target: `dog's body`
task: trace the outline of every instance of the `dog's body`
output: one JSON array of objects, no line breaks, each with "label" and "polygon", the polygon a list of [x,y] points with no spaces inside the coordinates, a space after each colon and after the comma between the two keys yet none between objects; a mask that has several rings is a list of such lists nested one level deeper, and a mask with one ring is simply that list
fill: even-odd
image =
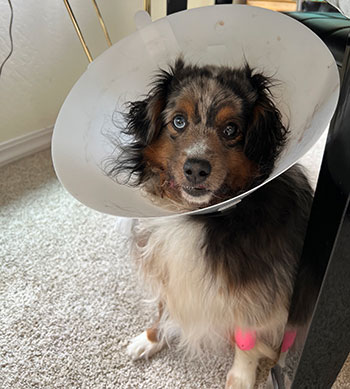
[{"label": "dog's body", "polygon": [[[175,333],[180,336],[180,342],[191,351],[198,351],[206,344],[216,345],[224,340],[237,344],[238,331],[247,332],[254,342],[249,348],[235,345],[235,362],[227,377],[226,388],[250,388],[254,387],[256,366],[260,357],[277,358],[286,329],[296,330],[308,320],[315,296],[312,279],[306,285],[300,285],[291,300],[312,198],[311,188],[300,167],[296,166],[251,194],[235,207],[221,214],[215,214],[158,219],[142,220],[135,225],[133,252],[139,267],[159,303],[160,316],[155,325],[133,340],[127,351],[134,358],[147,357],[160,350],[167,339]],[[135,185],[141,185],[153,198],[158,197],[185,210],[203,207],[225,200],[262,182],[270,173],[287,136],[287,131],[282,123],[280,113],[272,101],[269,89],[269,79],[260,74],[256,74],[247,66],[241,69],[186,66],[180,59],[169,72],[162,71],[146,100],[130,103],[126,132],[136,140],[125,152],[124,159],[116,163],[110,173],[130,171]],[[312,277],[308,263],[303,263],[302,273],[304,278]]]}]

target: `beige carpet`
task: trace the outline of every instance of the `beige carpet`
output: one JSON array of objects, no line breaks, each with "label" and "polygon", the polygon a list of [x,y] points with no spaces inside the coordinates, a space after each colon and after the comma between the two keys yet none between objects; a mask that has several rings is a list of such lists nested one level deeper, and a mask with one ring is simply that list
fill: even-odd
[{"label": "beige carpet", "polygon": [[[164,350],[149,361],[131,362],[124,351],[130,338],[152,322],[152,309],[144,304],[142,292],[138,285],[128,257],[128,240],[117,232],[115,217],[98,213],[85,207],[72,198],[59,184],[53,171],[49,151],[45,151],[0,168],[0,387],[5,389],[30,388],[187,388],[223,388],[226,374],[232,363],[233,355],[228,351],[201,361],[191,361],[184,359],[176,349]],[[334,388],[350,388],[350,365],[342,373]]]}]

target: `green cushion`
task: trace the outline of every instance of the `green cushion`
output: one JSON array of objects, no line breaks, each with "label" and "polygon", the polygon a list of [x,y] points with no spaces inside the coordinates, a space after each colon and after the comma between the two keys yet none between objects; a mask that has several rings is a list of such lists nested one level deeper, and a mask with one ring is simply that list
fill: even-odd
[{"label": "green cushion", "polygon": [[293,16],[292,17],[301,21],[308,19],[335,19],[348,20],[347,18],[340,13],[334,12],[286,12],[289,16]]}]

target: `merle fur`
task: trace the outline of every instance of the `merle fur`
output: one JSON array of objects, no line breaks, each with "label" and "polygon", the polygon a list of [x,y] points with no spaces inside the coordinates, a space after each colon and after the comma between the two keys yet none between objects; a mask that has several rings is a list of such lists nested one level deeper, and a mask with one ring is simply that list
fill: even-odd
[{"label": "merle fur", "polygon": [[[285,143],[288,131],[282,122],[280,113],[273,101],[270,89],[273,85],[273,79],[255,71],[247,64],[240,68],[186,65],[180,57],[168,70],[160,70],[154,80],[151,89],[146,97],[142,100],[127,103],[127,112],[124,116],[126,124],[123,132],[133,137],[133,142],[128,146],[124,147],[119,158],[113,158],[108,161],[107,170],[108,175],[117,179],[120,173],[129,173],[129,184],[137,186],[146,182],[152,174],[143,157],[143,151],[148,145],[155,141],[166,124],[163,117],[162,112],[169,102],[169,97],[179,92],[186,84],[195,80],[200,85],[204,85],[208,79],[215,79],[227,92],[231,91],[242,100],[243,104],[244,133],[243,150],[247,157],[258,164],[260,169],[259,182],[263,181],[271,172],[280,151]],[[155,107],[159,111],[155,113]]]},{"label": "merle fur", "polygon": [[[194,216],[189,217],[205,226],[205,251],[209,270],[214,276],[220,269],[227,277],[227,285],[234,285],[237,289],[257,285],[269,291],[271,298],[281,285],[291,283],[296,285],[290,311],[289,322],[292,326],[303,325],[309,319],[317,294],[312,267],[308,261],[302,262],[298,278],[297,272],[312,200],[312,190],[305,175],[299,167],[295,166],[280,176],[245,198],[239,205],[223,214]],[[133,179],[131,184],[138,185],[145,183],[149,179],[151,174],[143,157],[143,150],[157,138],[165,125],[162,113],[169,102],[169,96],[176,94],[190,81],[196,80],[201,86],[210,78],[215,78],[224,90],[230,90],[243,101],[243,113],[245,125],[242,149],[248,158],[258,164],[260,172],[252,186],[256,185],[269,175],[282,148],[285,143],[288,131],[281,121],[281,114],[273,102],[270,90],[273,80],[246,65],[238,69],[222,67],[218,73],[217,68],[210,66],[199,67],[185,64],[182,59],[178,59],[173,67],[159,72],[148,95],[142,100],[129,103],[125,117],[126,123],[125,134],[133,136],[134,142],[124,149],[121,158],[113,161],[112,168],[107,172],[115,178],[122,172],[128,172]],[[155,106],[159,113],[155,115]]]}]

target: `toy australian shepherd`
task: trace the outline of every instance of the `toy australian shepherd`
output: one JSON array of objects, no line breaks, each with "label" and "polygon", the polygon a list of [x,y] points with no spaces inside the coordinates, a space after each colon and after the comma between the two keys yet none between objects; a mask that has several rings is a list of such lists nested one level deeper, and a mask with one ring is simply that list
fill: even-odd
[{"label": "toy australian shepherd", "polygon": [[[303,171],[296,165],[245,198],[234,207],[221,213],[140,220],[134,227],[133,251],[137,264],[159,303],[159,317],[153,325],[131,341],[127,351],[133,359],[146,358],[159,351],[175,333],[186,350],[197,352],[208,344],[216,345],[223,341],[229,342],[235,350],[234,363],[227,376],[226,388],[253,388],[256,378],[256,369],[260,358],[266,357],[276,360],[291,346],[298,331],[309,319],[315,297],[312,276],[308,263],[302,263],[301,278],[295,281],[312,199],[312,190]],[[152,199],[184,211],[206,207],[231,198],[261,183],[269,176],[288,136],[288,130],[282,121],[271,92],[272,80],[248,65],[235,69],[222,66],[196,66],[186,64],[181,57],[168,69],[159,72],[148,95],[142,100],[128,103],[125,132],[134,140],[110,166],[109,175],[129,174],[131,184],[140,186]]]}]

